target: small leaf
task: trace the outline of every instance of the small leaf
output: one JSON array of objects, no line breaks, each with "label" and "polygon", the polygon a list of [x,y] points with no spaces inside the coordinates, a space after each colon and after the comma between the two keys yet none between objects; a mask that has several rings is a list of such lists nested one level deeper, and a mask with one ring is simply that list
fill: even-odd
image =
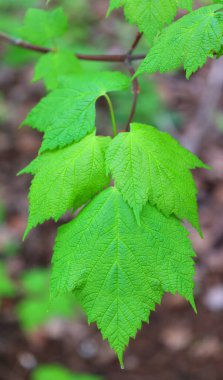
[{"label": "small leaf", "polygon": [[116,186],[122,194],[124,198],[133,209],[139,224],[140,224],[140,214],[144,206],[148,201],[153,205],[155,205],[167,216],[173,213],[180,218],[188,220],[200,233],[200,227],[198,217],[196,197],[197,191],[193,178],[189,170],[196,167],[207,168],[198,158],[181,146],[167,133],[160,132],[153,127],[135,123],[131,125],[131,132],[119,134],[111,143],[106,155],[107,168],[108,172],[112,174]]},{"label": "small leaf", "polygon": [[65,368],[61,366],[54,364],[50,364],[52,365],[42,365],[36,368],[33,373],[32,376],[32,380],[102,380],[102,378],[97,376],[91,375],[79,374],[75,374],[69,371]]},{"label": "small leaf", "polygon": [[[55,295],[67,292],[73,292],[82,305],[88,317],[89,322],[96,322],[102,333],[104,339],[108,339],[110,345],[118,355],[121,365],[123,353],[131,337],[135,337],[137,330],[141,328],[141,324],[148,321],[150,313],[161,300],[164,291],[174,293],[178,292],[194,306],[193,291],[194,264],[192,259],[194,255],[190,242],[187,238],[188,232],[175,217],[166,217],[155,208],[148,204],[144,207],[141,219],[141,226],[137,225],[133,212],[116,188],[109,188],[95,197],[73,221],[59,228],[53,259],[53,269],[51,283],[51,292]],[[85,271],[82,283],[79,282],[83,272]]]},{"label": "small leaf", "polygon": [[66,51],[61,51],[63,52],[51,53],[45,54],[41,56],[36,65],[34,75],[33,82],[43,79],[47,89],[49,90],[53,90],[57,88],[59,83],[59,77],[70,74],[76,74],[82,72],[81,66],[78,59],[74,55],[72,52]]},{"label": "small leaf", "polygon": [[16,294],[16,288],[13,282],[10,278],[7,272],[7,268],[5,264],[2,262],[0,262],[0,300],[1,302],[1,298],[8,297],[14,297]]},{"label": "small leaf", "polygon": [[109,178],[106,174],[105,169],[105,160],[104,155],[110,140],[110,137],[96,137],[93,133],[78,143],[75,143],[63,149],[45,153],[39,156],[26,168],[20,173],[30,173],[35,175],[31,185],[29,196],[30,210],[29,212],[28,225],[24,236],[25,238],[31,229],[49,219],[52,218],[56,221],[68,210],[75,210],[93,197],[96,193],[104,188],[109,182]]},{"label": "small leaf", "polygon": [[65,368],[61,367],[63,366],[55,365],[42,365],[35,369],[32,376],[32,380],[74,380],[74,378],[72,374]]},{"label": "small leaf", "polygon": [[22,125],[28,125],[44,133],[43,143],[41,148],[41,152],[48,150],[52,150],[59,147],[64,147],[69,144],[80,141],[85,136],[94,130],[95,126],[95,106],[96,100],[107,92],[124,90],[129,87],[130,81],[128,77],[118,72],[101,72],[100,75],[96,74],[86,74],[61,78],[61,82],[59,88],[51,92],[47,97],[43,98],[40,102],[28,115]]},{"label": "small leaf", "polygon": [[62,8],[58,8],[52,11],[43,11],[45,10],[31,8],[27,12],[25,17],[23,26],[20,28],[19,33],[20,37],[34,44],[45,45],[53,42],[55,38],[62,36],[66,31],[68,27],[67,19],[64,13]]},{"label": "small leaf", "polygon": [[63,318],[72,319],[74,316],[74,300],[71,295],[56,298],[52,301],[50,301],[49,296],[46,292],[46,287],[44,291],[39,297],[29,297],[24,299],[18,303],[16,309],[16,313],[19,319],[21,325],[24,330],[29,332],[31,331],[35,331],[41,326],[45,324],[51,320],[58,317]]},{"label": "small leaf", "polygon": [[223,14],[217,11],[222,10],[222,6],[218,4],[218,5],[207,6],[194,11],[178,20],[164,30],[158,38],[146,57],[137,70],[136,76],[147,71],[150,75],[158,70],[162,73],[174,70],[183,65],[186,72],[186,77],[189,78],[191,74],[195,72],[204,65],[209,56],[213,56],[213,52],[218,52],[221,47],[223,31]]}]

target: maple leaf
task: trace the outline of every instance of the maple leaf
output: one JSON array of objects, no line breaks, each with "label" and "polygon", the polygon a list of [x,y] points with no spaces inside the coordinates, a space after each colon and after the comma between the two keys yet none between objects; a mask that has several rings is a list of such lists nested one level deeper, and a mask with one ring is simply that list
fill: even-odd
[{"label": "maple leaf", "polygon": [[106,186],[109,182],[109,178],[106,174],[105,169],[105,152],[110,141],[110,137],[96,137],[94,133],[84,138],[80,143],[75,143],[63,149],[45,153],[39,156],[27,167],[20,172],[20,174],[29,173],[34,175],[31,186],[29,196],[30,211],[29,212],[28,225],[24,237],[25,238],[31,229],[43,222],[52,218],[56,221],[68,210],[75,210],[85,203]]},{"label": "maple leaf", "polygon": [[57,88],[59,84],[59,78],[64,75],[81,73],[82,69],[79,60],[75,57],[73,53],[68,51],[62,51],[54,53],[48,53],[41,56],[37,63],[35,67],[33,82],[43,79],[47,89],[49,90],[53,90]]},{"label": "maple leaf", "polygon": [[27,116],[22,125],[28,125],[44,133],[43,143],[40,151],[52,150],[56,148],[61,148],[73,142],[78,142],[95,128],[95,104],[97,99],[102,96],[111,91],[119,91],[128,88],[130,84],[130,79],[126,76],[118,72],[101,72],[99,77],[98,74],[80,74],[76,76],[71,76],[63,77],[58,88],[49,94],[39,102]]},{"label": "maple leaf", "polygon": [[143,0],[139,1],[131,0],[111,0],[110,5],[108,11],[109,16],[110,12],[117,8],[124,7],[124,13],[127,20],[131,23],[136,24],[140,32],[143,32],[146,36],[149,42],[153,43],[154,38],[163,28],[167,24],[171,23],[175,17],[177,13],[178,8],[183,8],[191,11],[193,0]]},{"label": "maple leaf", "polygon": [[223,14],[219,12],[222,8],[222,5],[217,4],[215,5],[203,7],[196,10],[178,20],[166,28],[157,39],[155,43],[142,63],[137,71],[136,76],[147,71],[150,75],[158,70],[162,73],[174,70],[183,65],[186,72],[186,77],[189,78],[191,74],[204,65],[208,57],[213,57],[213,52],[217,52],[221,49],[223,30]]},{"label": "maple leaf", "polygon": [[173,213],[180,218],[188,220],[200,233],[200,227],[198,217],[196,196],[197,190],[192,175],[189,170],[197,167],[204,168],[209,168],[204,164],[194,155],[183,147],[167,133],[160,132],[155,127],[135,123],[131,125],[131,132],[127,133],[120,133],[112,142],[106,154],[106,159],[107,171],[112,174],[116,186],[122,194],[124,198],[134,210],[138,222],[140,225],[140,214],[144,206],[148,201],[153,205],[155,205],[167,216]]},{"label": "maple leaf", "polygon": [[55,38],[62,36],[66,31],[68,27],[68,22],[62,8],[58,8],[52,11],[44,11],[40,9],[35,9],[30,8],[26,13],[23,26],[19,30],[19,35],[24,39],[34,44],[45,45],[53,42]]},{"label": "maple leaf", "polygon": [[188,233],[177,218],[165,216],[154,207],[147,203],[143,210],[141,220],[141,226],[137,225],[133,212],[116,188],[109,188],[101,193],[89,203],[73,221],[59,228],[54,251],[51,285],[52,296],[67,292],[73,292],[83,307],[88,317],[89,322],[96,322],[102,333],[104,339],[108,339],[111,346],[116,352],[122,365],[123,363],[123,352],[129,341],[129,337],[134,337],[143,322],[147,322],[150,313],[161,300],[163,292],[179,293],[189,301],[194,308],[193,287],[194,266],[193,259],[194,253],[190,242],[187,237]]}]

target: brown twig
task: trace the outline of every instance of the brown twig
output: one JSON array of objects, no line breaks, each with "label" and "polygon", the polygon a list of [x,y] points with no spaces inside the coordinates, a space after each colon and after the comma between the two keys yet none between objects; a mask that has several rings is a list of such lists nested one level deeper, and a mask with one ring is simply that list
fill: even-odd
[{"label": "brown twig", "polygon": [[128,52],[128,55],[131,56],[134,50],[135,50],[139,43],[143,35],[143,33],[138,32],[134,41],[131,47]]},{"label": "brown twig", "polygon": [[[129,131],[130,123],[132,122],[136,109],[137,104],[138,96],[140,92],[140,88],[139,85],[138,80],[136,77],[132,82],[132,88],[133,98],[131,110],[126,126],[125,131],[127,132]],[[126,65],[129,71],[131,76],[135,75],[135,71],[131,64],[132,63],[126,62]]]},{"label": "brown twig", "polygon": [[[112,62],[125,62],[128,58],[130,61],[141,60],[145,58],[145,54],[131,55],[129,55],[129,52],[125,54],[103,55],[96,55],[80,54],[78,53],[74,55],[81,60],[93,61]],[[25,49],[42,53],[46,53],[55,51],[56,50],[50,48],[34,45],[30,43],[7,35],[7,34],[0,32],[0,41],[2,41],[13,45],[21,48]]]},{"label": "brown twig", "polygon": [[[136,78],[134,78],[132,82],[132,86],[133,100],[130,114],[125,128],[126,132],[129,131],[129,127],[131,122],[133,119],[136,109],[137,104],[138,96],[140,92],[140,88],[139,86],[138,79]],[[132,65],[131,58],[133,57],[132,54],[135,49],[140,41],[142,37],[143,33],[137,33],[136,37],[129,51],[128,50],[127,58],[125,62],[125,63],[132,78],[133,75],[134,77],[135,71]]]}]

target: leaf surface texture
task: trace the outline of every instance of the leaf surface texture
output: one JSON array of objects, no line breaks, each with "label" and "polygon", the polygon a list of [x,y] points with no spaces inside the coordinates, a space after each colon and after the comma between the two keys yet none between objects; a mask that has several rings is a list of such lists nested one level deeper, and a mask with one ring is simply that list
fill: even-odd
[{"label": "leaf surface texture", "polygon": [[45,45],[54,42],[54,39],[59,37],[63,35],[66,31],[68,27],[68,22],[62,8],[58,8],[52,11],[47,12],[40,9],[30,8],[27,12],[24,21],[23,25],[19,31],[20,36],[25,40],[38,45]]},{"label": "leaf surface texture", "polygon": [[222,8],[222,5],[217,5],[207,6],[194,11],[178,20],[166,28],[157,39],[155,43],[142,63],[137,71],[136,75],[146,72],[150,74],[159,71],[162,73],[174,70],[182,66],[183,66],[186,72],[186,77],[189,78],[191,74],[195,72],[204,65],[208,57],[213,57],[213,53],[219,51],[222,43],[223,27],[223,14],[219,12]]},{"label": "leaf surface texture", "polygon": [[133,212],[116,188],[109,188],[101,193],[80,213],[76,219],[64,226],[60,227],[56,241],[53,259],[53,269],[51,283],[51,290],[54,295],[72,291],[82,305],[90,322],[96,322],[102,333],[104,339],[108,339],[110,345],[117,353],[121,364],[123,352],[131,337],[135,337],[137,330],[141,328],[142,322],[147,322],[150,312],[161,299],[164,292],[179,293],[194,305],[193,294],[193,286],[194,266],[193,259],[194,253],[187,237],[188,233],[178,220],[174,217],[167,218],[154,207],[147,203],[143,210],[141,226],[137,225]]},{"label": "leaf surface texture", "polygon": [[190,0],[144,0],[137,1],[133,0],[112,0],[109,7],[108,14],[112,11],[117,8],[124,7],[124,13],[127,20],[132,24],[136,24],[140,32],[143,32],[146,36],[149,42],[153,44],[154,37],[162,30],[164,26],[172,22],[175,17],[177,13],[178,8],[183,8],[191,11],[192,5],[192,1]]},{"label": "leaf surface texture", "polygon": [[134,123],[131,127],[131,132],[127,133],[120,133],[112,142],[106,154],[107,171],[112,174],[116,186],[122,194],[124,198],[133,209],[140,225],[140,214],[144,206],[148,201],[153,205],[155,205],[166,215],[174,214],[181,219],[187,219],[200,233],[200,227],[198,218],[196,194],[197,190],[190,170],[197,167],[204,168],[208,168],[197,157],[183,147],[167,133],[160,132],[154,127]]},{"label": "leaf surface texture", "polygon": [[26,236],[31,229],[49,219],[52,218],[56,221],[68,210],[75,210],[85,203],[106,186],[109,184],[109,178],[106,174],[105,167],[105,152],[110,141],[110,137],[96,137],[94,133],[84,138],[80,143],[75,143],[63,149],[45,153],[39,156],[28,166],[20,173],[30,173],[34,175],[30,189],[29,198],[29,212],[28,225],[24,236]]},{"label": "leaf surface texture", "polygon": [[53,90],[57,88],[59,84],[59,79],[61,76],[74,74],[81,73],[81,67],[78,59],[74,56],[72,52],[66,51],[61,51],[63,52],[51,53],[45,54],[41,56],[35,67],[33,82],[43,79],[46,86],[47,90]]},{"label": "leaf surface texture", "polygon": [[40,101],[27,116],[22,125],[28,125],[44,133],[44,139],[40,151],[52,150],[56,148],[61,148],[74,142],[78,142],[85,136],[94,130],[95,126],[95,118],[96,114],[95,107],[96,100],[100,97],[111,91],[120,91],[128,88],[130,81],[128,77],[118,72],[101,72],[100,76],[91,74],[72,76],[68,76],[61,79],[61,83],[57,89],[53,91]]}]

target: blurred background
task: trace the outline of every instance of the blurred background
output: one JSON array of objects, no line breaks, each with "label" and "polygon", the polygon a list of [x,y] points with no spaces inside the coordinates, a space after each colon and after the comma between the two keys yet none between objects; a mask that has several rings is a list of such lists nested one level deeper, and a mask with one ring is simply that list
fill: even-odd
[{"label": "blurred background", "polygon": [[[168,75],[143,76],[140,82],[141,92],[134,120],[147,123],[169,132],[207,163],[213,167],[212,171],[199,170],[194,173],[199,190],[200,219],[204,235],[203,240],[192,230],[191,237],[197,255],[196,262],[197,273],[195,291],[198,315],[194,314],[190,306],[180,297],[167,294],[155,313],[151,314],[150,325],[144,325],[136,340],[131,342],[125,356],[126,371],[121,371],[117,359],[94,325],[88,326],[85,318],[70,295],[56,300],[48,307],[49,268],[57,225],[52,222],[48,222],[34,230],[22,244],[22,237],[26,226],[27,212],[27,197],[30,180],[29,176],[16,177],[17,172],[35,157],[41,142],[41,135],[29,128],[17,129],[29,111],[46,92],[42,83],[31,84],[33,66],[39,54],[13,47],[0,42],[0,338],[0,380],[94,380],[101,379],[120,380],[223,380],[223,139],[223,59],[208,61],[205,67],[187,81],[182,70]],[[70,22],[70,28],[63,43],[75,52],[86,53],[121,53],[129,49],[136,34],[136,28],[125,23],[121,10],[114,13],[106,20],[107,0],[60,0],[51,2],[51,6],[63,5]],[[45,7],[45,0],[0,0],[0,30],[15,36],[28,7]],[[131,107],[132,93],[112,94],[119,130],[124,128]],[[97,104],[97,127],[101,134],[110,133],[111,129],[106,102],[102,99]],[[123,65],[84,62],[84,68],[94,71],[117,69],[128,73]],[[137,53],[145,53],[149,48],[143,38],[137,49]]]}]

